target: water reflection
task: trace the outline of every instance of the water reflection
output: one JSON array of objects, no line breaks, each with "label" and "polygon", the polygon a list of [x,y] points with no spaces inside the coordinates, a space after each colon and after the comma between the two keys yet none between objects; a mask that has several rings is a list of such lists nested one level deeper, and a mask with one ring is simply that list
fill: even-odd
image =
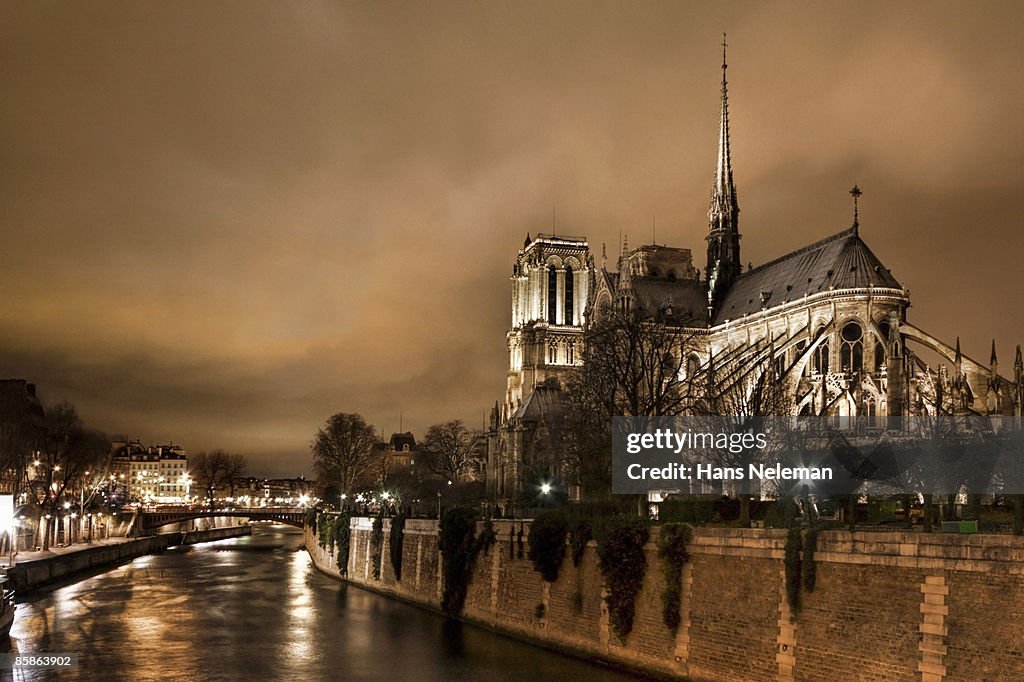
[{"label": "water reflection", "polygon": [[530,680],[587,678],[589,682],[630,679],[612,671],[453,622],[426,611],[336,582],[316,571],[301,546],[302,534],[295,528],[258,525],[253,536],[174,550],[145,558],[64,587],[24,595],[11,635],[10,651],[24,653],[79,653],[80,669],[68,672],[18,671],[16,678],[5,672],[3,679],[155,680]]}]

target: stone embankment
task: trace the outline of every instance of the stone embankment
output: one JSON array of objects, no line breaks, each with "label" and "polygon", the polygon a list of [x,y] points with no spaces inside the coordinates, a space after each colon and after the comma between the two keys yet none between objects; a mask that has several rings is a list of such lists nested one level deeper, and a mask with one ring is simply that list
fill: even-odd
[{"label": "stone embankment", "polygon": [[[698,680],[802,680],[873,679],[939,682],[946,680],[1024,679],[1024,538],[1014,536],[832,531],[819,533],[813,558],[816,574],[813,591],[801,590],[797,610],[791,609],[786,593],[785,530],[696,528],[681,578],[681,622],[674,633],[662,621],[662,594],[665,580],[656,545],[657,527],[645,549],[647,565],[632,632],[621,640],[610,627],[595,544],[591,542],[577,567],[567,555],[556,582],[544,583],[527,558],[529,523],[495,521],[498,542],[476,560],[462,616],[465,620],[548,647],[587,657],[594,657],[655,675]],[[443,588],[436,521],[407,520],[403,536],[401,581],[396,580],[388,549],[389,523],[385,520],[378,579],[373,578],[370,519],[353,519],[346,578],[356,585],[438,610]],[[317,568],[338,578],[337,557],[307,529],[306,546]]]},{"label": "stone embankment", "polygon": [[16,565],[8,571],[11,586],[17,590],[30,589],[73,577],[77,574],[126,562],[143,555],[162,552],[169,547],[232,538],[251,534],[251,526],[245,525],[221,527],[160,534],[141,538],[114,538],[88,544],[72,545],[45,552],[23,552],[18,555]]}]

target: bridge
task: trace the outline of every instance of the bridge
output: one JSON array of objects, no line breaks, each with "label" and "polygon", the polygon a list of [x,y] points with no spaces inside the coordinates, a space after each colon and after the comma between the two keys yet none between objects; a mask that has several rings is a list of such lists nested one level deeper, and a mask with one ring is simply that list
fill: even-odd
[{"label": "bridge", "polygon": [[150,510],[139,510],[136,516],[135,527],[138,533],[147,534],[164,525],[186,522],[200,518],[227,517],[245,518],[251,521],[267,521],[302,528],[305,522],[306,512],[305,508],[274,507],[240,508],[236,507],[224,508],[191,508],[185,507],[173,508],[160,507]]}]

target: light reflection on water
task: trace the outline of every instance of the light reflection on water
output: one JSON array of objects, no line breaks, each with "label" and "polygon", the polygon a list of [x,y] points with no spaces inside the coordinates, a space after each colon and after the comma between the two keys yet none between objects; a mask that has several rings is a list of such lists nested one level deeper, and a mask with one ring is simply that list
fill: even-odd
[{"label": "light reflection on water", "polygon": [[10,651],[24,654],[79,653],[78,671],[22,671],[3,673],[3,679],[32,680],[303,680],[572,680],[584,678],[591,682],[631,679],[621,674],[444,619],[432,613],[337,582],[317,572],[301,547],[301,530],[279,526],[256,525],[253,536],[173,550],[146,557],[68,586],[24,595],[11,634]]}]

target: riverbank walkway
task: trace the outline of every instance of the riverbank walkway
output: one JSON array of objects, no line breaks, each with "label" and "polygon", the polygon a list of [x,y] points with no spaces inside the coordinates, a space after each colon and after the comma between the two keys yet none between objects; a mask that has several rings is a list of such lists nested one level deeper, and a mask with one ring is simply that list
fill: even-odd
[{"label": "riverbank walkway", "polygon": [[[100,540],[94,540],[90,542],[82,542],[61,546],[55,545],[46,550],[19,550],[14,557],[14,565],[52,559],[57,557],[66,556],[78,552],[103,547],[109,547],[129,542],[136,539],[127,537],[111,537]],[[0,556],[0,568],[10,568],[10,555]]]}]

